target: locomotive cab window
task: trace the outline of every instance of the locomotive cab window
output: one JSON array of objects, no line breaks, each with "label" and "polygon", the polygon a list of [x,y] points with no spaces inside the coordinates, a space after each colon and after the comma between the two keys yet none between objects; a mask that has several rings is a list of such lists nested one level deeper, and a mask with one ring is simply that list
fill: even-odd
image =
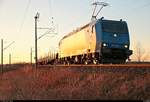
[{"label": "locomotive cab window", "polygon": [[103,21],[102,24],[102,29],[104,32],[117,33],[124,33],[122,34],[128,33],[128,31],[127,24],[125,22],[115,21]]}]

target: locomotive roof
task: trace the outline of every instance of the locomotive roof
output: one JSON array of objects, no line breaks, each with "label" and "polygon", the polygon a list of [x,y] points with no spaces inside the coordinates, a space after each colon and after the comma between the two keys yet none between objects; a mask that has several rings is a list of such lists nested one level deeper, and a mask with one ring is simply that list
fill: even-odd
[{"label": "locomotive roof", "polygon": [[85,28],[89,26],[91,24],[89,23],[87,24],[82,27],[78,28],[75,30],[71,32],[62,38],[63,39],[71,35],[72,35],[77,32],[80,31]]},{"label": "locomotive roof", "polygon": [[[102,20],[105,18],[103,17],[100,19],[99,19],[92,21],[89,23],[79,28],[78,28],[72,32],[71,32],[63,37],[60,41],[59,44],[60,46],[61,41],[66,38],[74,34],[79,31],[80,31],[85,28],[92,24],[92,25],[96,23],[97,22],[101,21],[105,22],[110,21],[108,22],[112,21],[112,22],[116,20]],[[119,20],[123,22],[124,22],[126,21],[122,21],[122,19]]]},{"label": "locomotive roof", "polygon": [[93,21],[89,23],[79,28],[78,28],[75,30],[64,36],[60,41],[60,42],[64,39],[74,34],[79,31],[80,31],[85,28],[89,26],[91,24],[95,23],[95,21]]}]

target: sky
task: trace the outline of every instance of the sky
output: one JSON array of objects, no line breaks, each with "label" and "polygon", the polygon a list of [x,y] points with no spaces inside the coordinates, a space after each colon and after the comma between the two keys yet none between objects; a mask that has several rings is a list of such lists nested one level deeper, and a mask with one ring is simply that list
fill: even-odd
[{"label": "sky", "polygon": [[[79,27],[80,27],[90,22],[93,9],[92,2],[97,0],[0,0],[0,39],[4,39],[4,48],[12,42],[14,41],[16,42],[4,51],[4,63],[8,63],[9,61],[8,57],[11,53],[13,63],[20,62],[30,62],[30,49],[33,48],[33,61],[34,59],[34,18],[37,12],[39,12],[40,16],[38,20],[38,27],[43,28],[49,28],[55,26],[56,30],[54,31],[58,34],[49,34],[45,36],[38,40],[38,57],[40,57],[48,54],[49,51],[56,52],[58,48],[59,41],[63,36]],[[136,46],[139,45],[142,51],[143,59],[144,60],[150,61],[150,46],[149,48],[150,39],[149,41],[150,35],[150,12],[149,14],[150,6],[150,0],[105,0],[109,5],[102,10],[98,17],[99,18],[103,16],[106,19],[118,20],[122,19],[127,21],[129,29],[130,35],[130,42],[131,44],[130,49],[134,51],[134,53],[131,57],[132,60],[136,60]],[[48,29],[38,29],[38,37],[44,34]],[[101,1],[103,0],[98,0]]]}]

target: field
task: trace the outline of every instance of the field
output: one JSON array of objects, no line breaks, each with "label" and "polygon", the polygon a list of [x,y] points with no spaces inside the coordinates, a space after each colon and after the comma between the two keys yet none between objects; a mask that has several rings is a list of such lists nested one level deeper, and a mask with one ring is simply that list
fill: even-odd
[{"label": "field", "polygon": [[109,67],[109,65],[104,67],[102,66],[96,66],[98,67],[90,66],[75,66],[71,67],[51,66],[52,67],[44,66],[40,66],[40,68],[36,69],[29,65],[24,65],[26,66],[19,66],[16,70],[8,71],[2,74],[0,74],[0,100],[54,100],[64,100],[62,99],[69,100],[67,99],[76,100],[76,99],[83,100],[96,100],[94,99],[107,100],[146,100],[150,99],[150,67],[147,65],[141,67],[140,65],[136,65],[137,67],[131,65],[131,66],[118,67],[112,66]]}]

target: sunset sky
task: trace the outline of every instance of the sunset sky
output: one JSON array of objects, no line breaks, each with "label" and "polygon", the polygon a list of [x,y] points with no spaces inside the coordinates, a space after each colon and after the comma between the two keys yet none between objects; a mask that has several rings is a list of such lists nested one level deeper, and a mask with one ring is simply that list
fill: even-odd
[{"label": "sunset sky", "polygon": [[[8,59],[9,53],[11,53],[13,62],[30,62],[30,48],[32,47],[34,49],[34,17],[38,11],[40,13],[40,17],[38,21],[38,27],[47,28],[52,25],[52,16],[53,18],[54,24],[58,30],[57,34],[46,35],[38,41],[38,57],[46,55],[50,50],[56,51],[59,40],[65,35],[78,27],[82,26],[89,22],[90,22],[93,9],[91,5],[94,0],[0,0],[0,39],[4,38],[4,47],[8,45],[13,41],[16,42],[6,50],[4,52],[4,63],[8,63]],[[99,16],[99,18],[103,16],[107,19],[119,20],[122,19],[127,21],[130,33],[130,37],[131,43],[130,49],[132,49],[136,53],[135,49],[136,45],[140,45],[142,49],[144,59],[150,61],[150,49],[149,45],[150,41],[150,1],[148,0],[104,0],[111,5],[103,9]],[[45,29],[38,29],[38,36],[40,36],[48,30]],[[134,54],[131,58],[132,60],[136,59]],[[34,51],[33,52],[33,60],[34,58]]]}]

